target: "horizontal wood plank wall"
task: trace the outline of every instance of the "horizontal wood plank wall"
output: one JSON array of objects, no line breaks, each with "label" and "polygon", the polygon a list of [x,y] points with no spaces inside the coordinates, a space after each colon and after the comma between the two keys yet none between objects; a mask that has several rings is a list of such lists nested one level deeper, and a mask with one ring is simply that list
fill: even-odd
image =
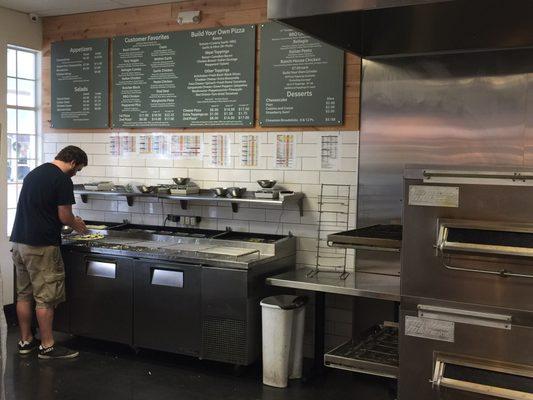
[{"label": "horizontal wood plank wall", "polygon": [[[100,38],[111,38],[115,36],[198,29],[225,26],[262,23],[267,21],[266,12],[267,0],[190,0],[177,3],[170,3],[158,5],[44,18],[43,23],[42,72],[42,133],[65,132],[65,129],[54,129],[50,127],[51,99],[50,77],[51,59],[51,42],[73,39]],[[267,127],[263,128],[258,125],[259,89],[257,70],[256,77],[255,127],[242,129],[230,128],[188,128],[156,129],[163,132],[192,131],[261,131],[358,130],[359,126],[360,81],[361,65],[360,58],[346,52],[345,64],[344,123],[341,127]],[[177,13],[189,10],[201,10],[202,20],[200,24],[177,25],[176,21]],[[113,129],[75,129],[68,132],[111,132]],[[128,131],[154,131],[151,129],[128,129]],[[258,33],[257,51],[259,51],[259,37]],[[257,67],[259,68],[259,57],[257,57]],[[112,102],[111,97],[109,103],[111,108]],[[112,58],[110,54],[110,67]]]}]

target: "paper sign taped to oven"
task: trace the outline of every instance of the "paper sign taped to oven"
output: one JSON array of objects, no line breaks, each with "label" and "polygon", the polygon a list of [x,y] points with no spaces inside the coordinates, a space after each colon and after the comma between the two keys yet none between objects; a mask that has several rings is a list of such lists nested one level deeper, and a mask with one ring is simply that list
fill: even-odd
[{"label": "paper sign taped to oven", "polygon": [[458,208],[459,204],[459,187],[442,186],[409,185],[409,195],[408,204],[414,206],[450,207]]},{"label": "paper sign taped to oven", "polygon": [[435,340],[450,342],[454,343],[454,332],[455,322],[437,320],[410,316],[405,316],[405,335]]}]

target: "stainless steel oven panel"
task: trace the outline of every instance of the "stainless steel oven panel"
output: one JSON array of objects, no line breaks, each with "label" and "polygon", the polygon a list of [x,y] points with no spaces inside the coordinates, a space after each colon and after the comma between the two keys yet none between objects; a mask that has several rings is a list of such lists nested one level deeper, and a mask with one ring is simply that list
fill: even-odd
[{"label": "stainless steel oven panel", "polygon": [[[357,226],[380,224],[401,223],[403,201],[402,176],[405,165],[411,163],[461,165],[466,169],[475,171],[474,165],[490,165],[489,171],[499,171],[494,167],[507,165],[522,166],[533,165],[533,111],[533,92],[530,88],[533,77],[528,66],[533,60],[533,51],[529,49],[518,51],[499,51],[479,53],[389,58],[385,60],[362,60],[361,123],[360,127]],[[387,267],[399,269],[399,254],[357,251],[358,269],[383,271]]]},{"label": "stainless steel oven panel", "polygon": [[[445,380],[445,385],[437,386],[435,380],[435,372],[438,378],[439,356],[446,354],[456,355],[458,360],[476,359],[491,360],[483,363],[483,369],[494,369],[499,365],[502,371],[510,364],[522,366],[521,376],[527,375],[533,368],[533,352],[527,350],[528,344],[533,343],[533,325],[513,325],[511,329],[499,329],[467,323],[454,323],[453,341],[435,340],[423,337],[411,336],[406,336],[405,325],[406,316],[418,317],[418,310],[416,306],[411,306],[407,303],[402,303],[400,314],[400,357],[399,400],[466,400],[489,399],[493,400],[499,397],[492,397],[486,394],[452,387]],[[465,373],[461,378],[465,384],[476,383]],[[529,377],[533,389],[533,378]],[[529,315],[530,323],[533,315]],[[443,307],[449,306],[446,302]]]},{"label": "stainless steel oven panel", "polygon": [[[445,300],[510,308],[517,308],[533,312],[533,280],[523,276],[511,276],[500,273],[505,271],[521,275],[533,274],[533,263],[526,257],[500,256],[488,255],[460,252],[453,255],[451,260],[443,258],[436,250],[439,232],[439,221],[452,220],[499,221],[504,218],[510,224],[522,224],[533,220],[533,201],[524,201],[524,199],[533,199],[533,187],[527,187],[484,185],[451,185],[459,188],[459,208],[445,207],[415,206],[405,204],[403,217],[402,266],[401,295]],[[421,179],[405,179],[405,194],[407,198],[410,185],[425,185]],[[493,271],[498,273],[477,273],[467,269],[486,270]],[[460,271],[445,266],[460,267]]]}]

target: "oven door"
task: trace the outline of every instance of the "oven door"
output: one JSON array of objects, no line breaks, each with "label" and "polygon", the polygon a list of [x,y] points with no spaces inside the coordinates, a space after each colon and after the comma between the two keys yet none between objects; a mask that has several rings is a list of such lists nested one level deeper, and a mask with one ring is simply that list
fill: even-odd
[{"label": "oven door", "polygon": [[504,399],[533,400],[533,352],[529,349],[533,341],[533,315],[513,315],[499,309],[482,309],[463,304],[444,302],[426,304],[428,299],[407,299],[402,303],[401,316],[399,396],[400,400],[428,400],[432,399],[447,400]]},{"label": "oven door", "polygon": [[[433,186],[414,180],[406,180],[405,196],[410,202],[409,191],[411,187],[447,189],[458,189],[459,198],[457,207],[426,206],[408,203],[404,207],[403,221],[401,287],[402,296],[433,298],[448,301],[533,311],[533,224],[523,222],[533,220],[533,202],[524,201],[525,198],[533,198],[533,187],[509,187],[473,185]],[[507,221],[497,221],[503,214]]]}]

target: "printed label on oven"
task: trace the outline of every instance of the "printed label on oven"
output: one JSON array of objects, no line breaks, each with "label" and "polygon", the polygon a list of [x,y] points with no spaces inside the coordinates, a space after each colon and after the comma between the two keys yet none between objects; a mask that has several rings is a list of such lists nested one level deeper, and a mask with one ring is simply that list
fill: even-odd
[{"label": "printed label on oven", "polygon": [[409,185],[409,205],[418,206],[447,207],[452,207],[457,208],[459,205],[459,187],[440,186]]},{"label": "printed label on oven", "polygon": [[435,340],[450,342],[454,343],[454,332],[455,322],[436,320],[411,316],[405,316],[405,335]]}]

